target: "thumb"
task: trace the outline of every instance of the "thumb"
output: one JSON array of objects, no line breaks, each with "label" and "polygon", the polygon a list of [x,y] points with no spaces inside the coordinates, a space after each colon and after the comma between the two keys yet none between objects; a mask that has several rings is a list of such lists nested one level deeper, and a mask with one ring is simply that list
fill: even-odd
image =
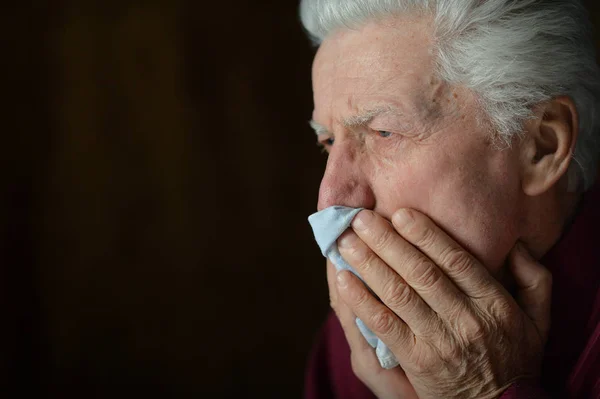
[{"label": "thumb", "polygon": [[546,342],[550,325],[551,292],[552,290],[552,275],[549,270],[534,260],[522,243],[518,242],[511,252],[509,266],[511,271],[514,276],[517,287],[516,299],[523,311],[526,313],[536,326],[542,338],[543,342]]}]

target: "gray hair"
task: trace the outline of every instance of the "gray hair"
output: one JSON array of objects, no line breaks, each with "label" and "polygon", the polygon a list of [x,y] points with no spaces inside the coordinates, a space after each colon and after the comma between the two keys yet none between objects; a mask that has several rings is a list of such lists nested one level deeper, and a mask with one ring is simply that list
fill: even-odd
[{"label": "gray hair", "polygon": [[476,94],[496,134],[506,145],[510,145],[515,134],[521,134],[525,120],[532,118],[534,106],[561,95],[570,96],[577,106],[579,117],[579,134],[569,175],[570,190],[580,187],[587,189],[593,184],[600,155],[598,106],[600,98],[600,75],[595,56],[595,49],[591,36],[591,26],[584,9],[578,0],[302,0],[300,6],[301,21],[317,46],[332,32],[341,29],[354,29],[368,21],[384,18],[394,14],[406,14],[429,15],[433,17],[438,71],[440,78],[452,85],[461,85],[470,89]]}]

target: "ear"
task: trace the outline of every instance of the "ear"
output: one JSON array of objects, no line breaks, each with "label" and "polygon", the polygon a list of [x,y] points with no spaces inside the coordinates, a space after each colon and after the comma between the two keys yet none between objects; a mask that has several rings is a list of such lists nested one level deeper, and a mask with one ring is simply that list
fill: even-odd
[{"label": "ear", "polygon": [[577,109],[573,100],[567,96],[560,96],[538,106],[535,111],[536,117],[526,122],[525,127],[527,137],[521,144],[521,152],[523,172],[522,185],[523,191],[530,196],[537,196],[547,191],[559,181],[566,173],[571,162],[579,130]]}]

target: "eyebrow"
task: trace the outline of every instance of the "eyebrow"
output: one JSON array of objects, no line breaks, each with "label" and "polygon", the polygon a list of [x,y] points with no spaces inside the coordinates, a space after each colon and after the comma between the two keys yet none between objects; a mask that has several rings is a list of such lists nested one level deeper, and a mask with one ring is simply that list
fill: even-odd
[{"label": "eyebrow", "polygon": [[[367,125],[370,122],[376,117],[388,113],[396,113],[401,114],[399,110],[392,106],[388,105],[389,106],[380,106],[364,111],[359,114],[342,119],[342,125],[349,129],[355,128]],[[309,123],[315,132],[316,135],[326,134],[330,133],[329,129],[314,120],[310,120]]]},{"label": "eyebrow", "polygon": [[309,123],[309,124],[314,131],[316,135],[328,134],[330,133],[328,129],[314,120],[310,120]]},{"label": "eyebrow", "polygon": [[400,112],[393,107],[388,105],[389,106],[381,106],[371,109],[365,111],[357,115],[352,116],[343,119],[342,123],[344,127],[351,129],[352,128],[364,126],[371,122],[374,118],[383,114],[394,112]]}]

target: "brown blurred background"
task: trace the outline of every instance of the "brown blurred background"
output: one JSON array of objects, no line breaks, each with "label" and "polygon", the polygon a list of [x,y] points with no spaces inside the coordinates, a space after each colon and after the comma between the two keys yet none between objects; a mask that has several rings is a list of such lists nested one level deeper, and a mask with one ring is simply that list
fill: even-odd
[{"label": "brown blurred background", "polygon": [[2,23],[5,115],[0,198],[0,296],[4,322],[0,326],[0,389],[3,397],[62,398],[66,397],[109,398],[125,397],[220,398],[240,397],[295,398],[301,397],[304,364],[315,334],[328,308],[323,262],[305,218],[315,210],[319,181],[325,163],[307,123],[312,111],[310,68],[313,53],[297,19],[297,1],[231,1],[214,2],[168,1],[139,2],[123,1],[39,1],[4,7]]}]

